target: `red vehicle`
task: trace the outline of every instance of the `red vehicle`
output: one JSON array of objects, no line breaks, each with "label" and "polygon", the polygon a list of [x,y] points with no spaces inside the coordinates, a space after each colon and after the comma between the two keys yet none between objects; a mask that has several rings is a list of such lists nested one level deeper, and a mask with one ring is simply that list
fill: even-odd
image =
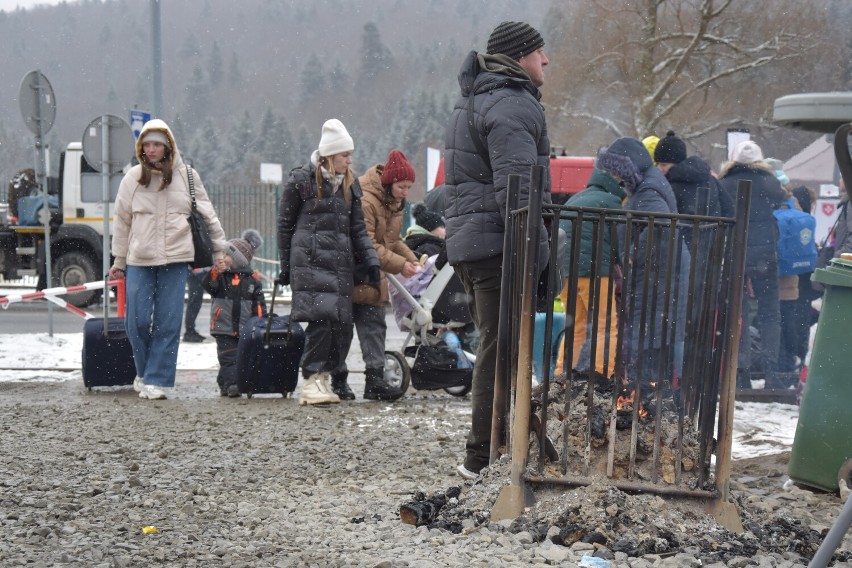
[{"label": "red vehicle", "polygon": [[551,195],[554,203],[564,203],[569,197],[585,188],[594,168],[594,157],[573,157],[569,156],[557,157],[552,156],[550,160],[551,184]]},{"label": "red vehicle", "polygon": [[[552,199],[556,203],[564,203],[569,197],[585,188],[594,168],[594,157],[558,156],[552,155],[550,160],[551,186]],[[441,159],[435,181],[436,186],[444,182],[444,163]]]}]

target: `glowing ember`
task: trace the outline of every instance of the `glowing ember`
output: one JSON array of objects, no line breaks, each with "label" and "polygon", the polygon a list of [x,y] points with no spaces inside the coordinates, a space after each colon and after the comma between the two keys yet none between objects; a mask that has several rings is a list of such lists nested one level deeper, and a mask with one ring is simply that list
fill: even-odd
[{"label": "glowing ember", "polygon": [[[635,389],[628,392],[628,390],[624,389],[621,395],[617,397],[616,404],[616,409],[619,411],[624,411],[631,410],[635,399]],[[638,411],[639,417],[644,417],[648,415],[648,413],[640,403]]]}]

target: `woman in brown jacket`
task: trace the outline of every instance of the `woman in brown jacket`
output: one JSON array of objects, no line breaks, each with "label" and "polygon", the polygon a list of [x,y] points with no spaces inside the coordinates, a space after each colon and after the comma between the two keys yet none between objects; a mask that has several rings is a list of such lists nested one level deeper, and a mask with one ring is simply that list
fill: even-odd
[{"label": "woman in brown jacket", "polygon": [[[410,277],[417,273],[419,266],[417,258],[401,238],[402,218],[406,197],[415,179],[415,170],[401,151],[392,149],[385,164],[377,164],[368,170],[359,180],[363,193],[362,205],[368,233],[379,258],[381,271]],[[404,393],[384,379],[384,358],[386,331],[385,312],[389,296],[387,279],[382,273],[380,289],[359,282],[356,268],[356,280],[353,295],[353,315],[366,369],[365,399],[376,400],[396,400]],[[348,386],[345,376],[332,376],[332,389],[343,400],[351,400],[356,397]]]}]

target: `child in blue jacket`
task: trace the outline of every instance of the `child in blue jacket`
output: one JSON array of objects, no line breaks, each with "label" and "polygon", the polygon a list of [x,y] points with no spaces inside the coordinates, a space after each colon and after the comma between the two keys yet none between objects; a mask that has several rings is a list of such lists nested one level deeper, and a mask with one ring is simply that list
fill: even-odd
[{"label": "child in blue jacket", "polygon": [[261,282],[257,274],[252,271],[251,262],[255,251],[262,246],[263,239],[256,229],[248,229],[242,233],[241,238],[229,240],[225,249],[224,263],[212,268],[204,278],[202,285],[212,298],[210,325],[210,333],[217,341],[217,354],[220,367],[217,380],[221,396],[235,398],[240,397],[236,369],[237,353],[240,331],[251,316],[266,316],[266,306]]}]

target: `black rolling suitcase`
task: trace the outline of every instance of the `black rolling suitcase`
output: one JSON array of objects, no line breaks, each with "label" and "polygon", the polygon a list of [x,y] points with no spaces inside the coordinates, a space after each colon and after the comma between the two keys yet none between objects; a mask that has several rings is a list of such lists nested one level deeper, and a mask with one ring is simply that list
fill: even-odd
[{"label": "black rolling suitcase", "polygon": [[83,330],[82,365],[83,385],[89,389],[96,387],[133,385],[136,373],[132,349],[126,333],[124,317],[108,317],[108,290],[104,293],[104,317],[87,319]]},{"label": "black rolling suitcase", "polygon": [[299,365],[305,345],[305,332],[299,323],[290,321],[289,316],[278,316],[273,313],[277,284],[273,289],[268,316],[253,316],[246,323],[241,331],[238,345],[237,362],[237,374],[240,393],[250,398],[253,394],[264,393],[280,393],[286,397],[296,390],[299,373]]}]

